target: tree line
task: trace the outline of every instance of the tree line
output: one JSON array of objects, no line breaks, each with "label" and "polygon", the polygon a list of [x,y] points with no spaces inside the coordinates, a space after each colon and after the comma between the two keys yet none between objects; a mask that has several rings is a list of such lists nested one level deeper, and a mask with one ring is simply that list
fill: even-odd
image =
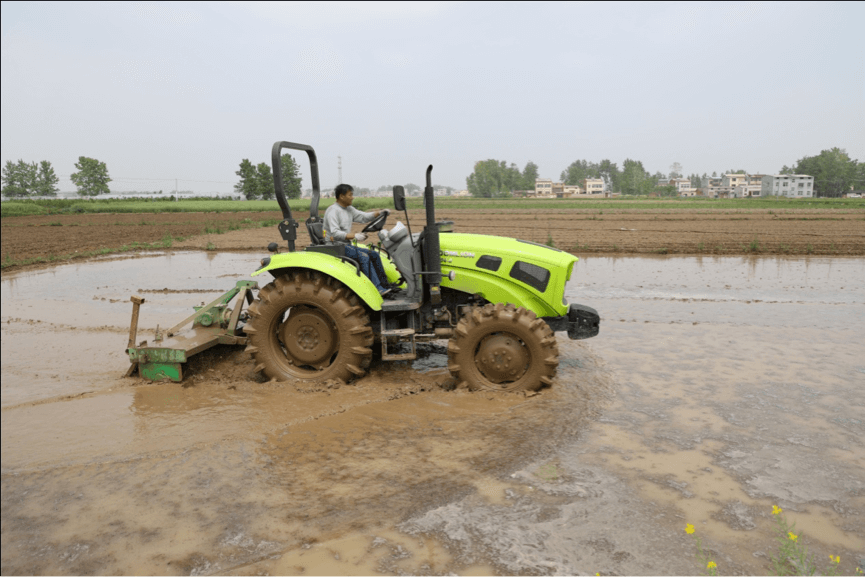
[{"label": "tree line", "polygon": [[[0,171],[0,183],[2,183],[2,194],[8,197],[46,196],[51,197],[56,196],[59,190],[57,185],[59,181],[50,162],[46,160],[29,163],[19,159],[17,163],[8,160]],[[77,188],[78,194],[84,196],[95,196],[109,193],[108,182],[111,181],[105,164],[95,159],[81,156],[75,164],[76,172],[69,176]]]},{"label": "tree line", "polygon": [[[627,195],[646,195],[653,193],[663,196],[676,196],[677,192],[674,186],[660,184],[664,179],[683,178],[682,166],[677,162],[672,164],[667,175],[660,172],[650,173],[639,160],[625,159],[621,167],[608,159],[597,162],[580,159],[573,162],[560,173],[560,181],[567,185],[578,185],[585,179],[603,179],[606,190]],[[784,165],[779,174],[806,174],[814,177],[814,189],[817,196],[828,197],[841,196],[852,189],[863,190],[866,179],[864,172],[864,163],[850,158],[844,149],[835,148],[823,151],[819,155],[803,157],[790,167]],[[528,163],[522,174],[514,163],[490,159],[476,162],[473,173],[466,179],[468,190],[472,196],[485,198],[507,196],[519,190],[534,190],[539,167],[532,162]],[[709,177],[706,173],[700,175],[693,173],[688,176],[692,188],[701,188]],[[718,174],[747,174],[745,169],[730,169]],[[717,173],[713,172],[711,177],[717,177]]]},{"label": "tree line", "polygon": [[[647,195],[652,192],[664,196],[677,194],[673,186],[658,185],[661,179],[682,177],[682,166],[675,162],[667,175],[660,172],[650,173],[640,161],[626,158],[621,167],[608,159],[596,162],[581,159],[573,162],[560,173],[560,181],[567,185],[576,185],[589,178],[603,179],[606,190],[627,195]],[[844,149],[832,148],[814,156],[806,156],[789,166],[782,166],[779,174],[804,174],[813,176],[816,196],[838,198],[852,189],[863,190],[866,183],[864,163],[850,157]],[[539,167],[530,160],[521,172],[516,164],[493,159],[476,162],[472,173],[466,180],[469,193],[474,197],[489,198],[508,196],[519,190],[534,190]],[[17,163],[7,160],[0,173],[3,195],[8,197],[57,196],[59,179],[48,160],[28,163],[19,159]],[[273,176],[270,165],[264,162],[254,165],[247,159],[243,159],[236,174],[239,178],[233,189],[247,199],[273,199],[275,195]],[[95,196],[111,192],[108,185],[111,180],[105,163],[93,158],[80,156],[70,177],[80,196]],[[301,197],[301,179],[299,165],[290,154],[283,154],[279,162],[286,198],[295,199]],[[701,188],[708,177],[706,173],[688,175],[692,188]],[[404,186],[407,195],[419,195],[422,189],[417,184],[409,183]],[[357,188],[358,196],[371,193],[369,188]],[[392,190],[392,184],[378,187],[378,192]],[[742,169],[723,171],[719,174],[747,172]]]},{"label": "tree line", "polygon": [[[260,199],[271,200],[275,198],[275,185],[271,166],[264,162],[254,166],[248,159],[243,159],[236,174],[240,178],[234,187],[235,192],[240,194],[248,200]],[[280,170],[284,192],[288,199],[296,199],[301,197],[301,179],[299,165],[290,154],[284,153],[280,158]]]}]

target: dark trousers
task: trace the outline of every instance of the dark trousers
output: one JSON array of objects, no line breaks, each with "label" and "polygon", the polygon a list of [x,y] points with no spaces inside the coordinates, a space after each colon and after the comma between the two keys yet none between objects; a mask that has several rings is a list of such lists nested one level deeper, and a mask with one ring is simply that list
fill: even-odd
[{"label": "dark trousers", "polygon": [[387,276],[382,265],[381,258],[377,251],[359,247],[350,244],[345,246],[345,256],[354,259],[359,263],[361,270],[373,283],[379,292],[385,290],[381,282],[387,282]]}]

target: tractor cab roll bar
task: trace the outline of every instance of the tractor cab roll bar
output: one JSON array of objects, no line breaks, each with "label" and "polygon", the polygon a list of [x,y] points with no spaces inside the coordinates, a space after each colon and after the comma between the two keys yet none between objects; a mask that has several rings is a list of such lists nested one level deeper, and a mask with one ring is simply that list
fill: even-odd
[{"label": "tractor cab roll bar", "polygon": [[278,226],[282,238],[287,241],[289,250],[294,253],[297,236],[297,228],[299,223],[292,218],[292,212],[286,197],[282,180],[280,157],[283,149],[291,149],[305,151],[309,158],[311,169],[312,195],[310,206],[310,217],[306,224],[320,221],[318,214],[318,208],[320,196],[320,189],[317,159],[314,149],[308,145],[282,141],[277,141],[272,148],[272,165],[276,196],[283,215],[283,220]]}]

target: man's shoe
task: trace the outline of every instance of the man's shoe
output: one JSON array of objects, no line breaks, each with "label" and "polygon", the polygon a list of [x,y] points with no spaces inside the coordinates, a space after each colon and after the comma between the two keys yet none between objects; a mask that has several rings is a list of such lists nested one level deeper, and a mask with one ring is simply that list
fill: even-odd
[{"label": "man's shoe", "polygon": [[378,292],[382,298],[389,298],[389,295],[391,295],[396,291],[392,288],[388,287],[389,288],[384,288]]}]

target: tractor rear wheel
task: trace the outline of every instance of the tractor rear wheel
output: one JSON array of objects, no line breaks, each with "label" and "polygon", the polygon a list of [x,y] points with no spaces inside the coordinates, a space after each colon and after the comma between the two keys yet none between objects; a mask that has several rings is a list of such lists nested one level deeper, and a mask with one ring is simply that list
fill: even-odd
[{"label": "tractor rear wheel", "polygon": [[285,380],[293,379],[308,380],[342,379],[347,382],[365,374],[371,360],[373,335],[368,314],[355,294],[337,280],[314,271],[296,270],[278,277],[259,291],[258,296],[248,309],[251,319],[244,328],[248,338],[247,352],[252,355],[256,364],[255,370],[263,372],[270,379]]},{"label": "tractor rear wheel", "polygon": [[459,386],[464,385],[473,390],[512,391],[535,391],[543,385],[551,385],[559,363],[558,350],[555,336],[545,321],[523,307],[498,303],[473,308],[460,319],[448,344],[448,367]]}]

